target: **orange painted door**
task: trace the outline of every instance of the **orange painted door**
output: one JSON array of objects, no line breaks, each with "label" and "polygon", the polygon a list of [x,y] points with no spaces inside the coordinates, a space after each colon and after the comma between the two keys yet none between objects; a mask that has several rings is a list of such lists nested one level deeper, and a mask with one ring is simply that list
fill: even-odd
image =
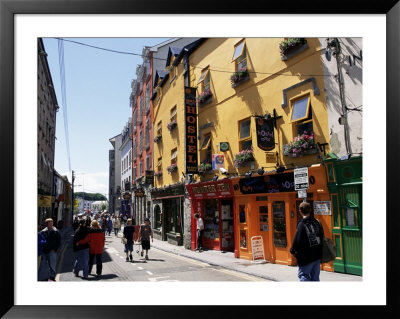
[{"label": "orange painted door", "polygon": [[271,249],[272,249],[271,236],[271,203],[266,202],[255,202],[254,207],[254,211],[257,212],[258,217],[256,222],[257,226],[257,231],[263,239],[264,253],[264,258],[270,262],[273,262],[272,254]]},{"label": "orange painted door", "polygon": [[275,196],[271,204],[272,233],[273,247],[273,254],[275,258],[275,262],[281,264],[288,264],[288,257],[290,246],[287,230],[290,222],[289,209],[289,203],[285,199]]},{"label": "orange painted door", "polygon": [[237,204],[237,209],[236,211],[238,215],[237,217],[238,223],[237,241],[238,243],[239,258],[252,259],[251,254],[251,246],[250,237],[251,239],[250,229],[249,225],[251,224],[250,220],[250,207],[251,201],[250,197],[243,197],[238,199]]}]

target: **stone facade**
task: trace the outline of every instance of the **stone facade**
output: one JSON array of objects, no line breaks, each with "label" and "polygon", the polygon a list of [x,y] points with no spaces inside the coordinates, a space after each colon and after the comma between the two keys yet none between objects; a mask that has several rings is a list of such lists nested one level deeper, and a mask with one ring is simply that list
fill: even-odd
[{"label": "stone facade", "polygon": [[42,196],[51,196],[52,206],[48,207],[48,203],[43,206],[39,205],[38,218],[39,224],[42,224],[43,220],[48,217],[52,217],[52,210],[54,207],[54,182],[53,178],[54,172],[55,146],[56,118],[56,114],[59,108],[49,67],[46,53],[42,39],[38,38],[38,58],[37,105],[37,123],[38,127],[37,132],[38,150],[37,154],[38,170],[37,176],[38,178],[38,194]]}]

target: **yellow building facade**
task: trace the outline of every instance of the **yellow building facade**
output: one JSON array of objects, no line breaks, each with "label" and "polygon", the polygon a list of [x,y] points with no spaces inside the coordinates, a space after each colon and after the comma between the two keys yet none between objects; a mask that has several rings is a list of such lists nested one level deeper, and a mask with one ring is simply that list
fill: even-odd
[{"label": "yellow building facade", "polygon": [[[170,83],[171,79],[164,83],[159,105],[154,104],[154,136],[158,136],[157,127],[161,121],[162,141],[155,144],[155,169],[162,167],[162,177],[155,180],[155,186],[164,188],[170,184],[183,182],[189,192],[191,207],[191,249],[197,246],[194,214],[199,212],[205,223],[204,248],[221,250],[234,251],[236,257],[250,260],[255,258],[251,241],[262,237],[264,256],[268,261],[290,265],[297,264],[289,251],[299,219],[298,206],[302,200],[294,188],[293,169],[307,166],[310,182],[307,192],[307,201],[320,206],[329,200],[325,171],[321,159],[328,150],[329,133],[320,43],[317,38],[211,38],[204,41],[190,54],[186,86],[197,88],[197,123],[199,172],[184,181],[182,174],[185,170],[184,66],[181,62],[173,72],[175,79]],[[324,227],[326,237],[331,237],[331,218],[329,209],[315,212]],[[170,133],[166,126],[176,114],[177,127]],[[176,161],[177,171],[170,173],[165,169]],[[332,265],[325,264],[323,269],[332,270]]]},{"label": "yellow building facade", "polygon": [[[209,247],[222,249],[233,246],[235,256],[246,259],[254,259],[252,239],[263,238],[264,256],[270,262],[292,265],[296,262],[289,252],[299,219],[298,206],[302,200],[294,189],[293,170],[299,167],[309,167],[309,175],[312,183],[307,191],[307,201],[321,203],[329,200],[326,178],[321,158],[328,150],[329,133],[320,43],[318,39],[250,38],[215,38],[207,40],[190,55],[191,87],[197,87],[197,97],[203,97],[198,106],[199,150],[199,163],[205,171],[196,177],[196,182],[203,182],[230,179],[234,195],[228,194],[217,199],[202,199],[193,211],[201,212],[205,222],[214,223],[210,229],[218,229],[219,233],[204,237]],[[256,121],[269,119],[271,125],[265,135],[270,142],[268,148],[259,148],[257,139],[262,139],[262,128],[256,128]],[[222,213],[218,217],[219,225],[211,221],[209,210],[222,212],[230,209],[233,221],[223,219]],[[319,215],[318,219],[323,223],[327,237],[331,236],[331,226],[330,215]],[[304,149],[290,145],[299,136],[304,139],[303,144],[311,139],[315,140]],[[325,264],[324,269],[332,270],[331,265]],[[227,241],[231,236],[234,242],[229,245]],[[207,165],[212,162],[211,171]],[[286,184],[287,190],[281,187]]]}]

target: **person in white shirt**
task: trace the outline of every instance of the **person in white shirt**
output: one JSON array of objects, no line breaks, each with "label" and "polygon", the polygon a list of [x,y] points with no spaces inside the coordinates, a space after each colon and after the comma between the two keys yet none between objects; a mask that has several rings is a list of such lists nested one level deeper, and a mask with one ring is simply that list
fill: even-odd
[{"label": "person in white shirt", "polygon": [[196,251],[197,249],[200,253],[203,249],[202,237],[204,230],[204,223],[202,219],[198,213],[197,213],[193,216],[196,218],[197,222],[197,246]]}]

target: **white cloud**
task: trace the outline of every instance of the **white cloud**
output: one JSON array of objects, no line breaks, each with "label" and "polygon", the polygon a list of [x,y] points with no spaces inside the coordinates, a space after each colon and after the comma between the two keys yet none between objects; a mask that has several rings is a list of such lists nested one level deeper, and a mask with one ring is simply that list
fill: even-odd
[{"label": "white cloud", "polygon": [[[94,173],[76,173],[75,182],[74,181],[75,187],[75,192],[79,191],[80,192],[84,191],[91,193],[99,193],[104,195],[108,198],[109,172],[96,172]],[[65,173],[62,175],[69,175],[69,173]]]}]

